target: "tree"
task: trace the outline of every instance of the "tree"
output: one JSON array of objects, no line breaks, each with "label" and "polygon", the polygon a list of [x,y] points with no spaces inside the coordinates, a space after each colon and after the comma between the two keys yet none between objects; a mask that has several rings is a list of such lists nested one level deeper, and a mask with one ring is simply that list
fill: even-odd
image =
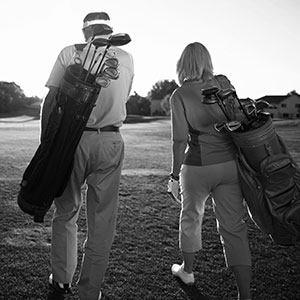
[{"label": "tree", "polygon": [[172,94],[175,89],[179,87],[178,86],[174,79],[171,81],[167,80],[161,80],[155,83],[155,84],[152,88],[147,97],[151,100],[160,100],[164,99],[165,96],[168,95]]},{"label": "tree", "polygon": [[126,104],[127,114],[134,115],[142,115],[146,116],[150,115],[151,111],[151,103],[148,98],[142,97],[135,92],[134,91],[135,94],[131,96],[130,97]]},{"label": "tree", "polygon": [[0,81],[0,112],[10,112],[20,107],[21,106],[25,105],[26,96],[25,95],[22,89],[18,85],[13,82],[8,82]]},{"label": "tree", "polygon": [[170,100],[171,94],[169,94],[165,96],[161,102],[161,106],[167,117],[168,116],[170,115]]}]

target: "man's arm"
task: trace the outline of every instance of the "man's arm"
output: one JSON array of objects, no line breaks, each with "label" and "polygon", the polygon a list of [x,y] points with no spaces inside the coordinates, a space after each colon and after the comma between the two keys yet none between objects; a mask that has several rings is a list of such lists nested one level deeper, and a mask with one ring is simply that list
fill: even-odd
[{"label": "man's arm", "polygon": [[41,113],[41,135],[40,139],[42,142],[45,132],[46,128],[48,123],[49,117],[55,106],[56,102],[56,96],[58,92],[58,88],[55,87],[51,87],[50,86],[49,91],[45,98],[43,102]]}]

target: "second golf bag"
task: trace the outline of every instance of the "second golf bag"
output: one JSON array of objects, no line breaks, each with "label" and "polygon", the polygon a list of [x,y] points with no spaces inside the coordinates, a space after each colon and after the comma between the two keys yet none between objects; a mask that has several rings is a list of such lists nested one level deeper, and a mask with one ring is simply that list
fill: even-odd
[{"label": "second golf bag", "polygon": [[[251,104],[254,106],[250,113],[240,101],[230,83],[223,75],[217,79],[219,86],[203,90],[204,99],[203,103],[213,103],[212,98],[217,100],[225,113],[233,109],[226,105],[227,97],[235,98],[236,105],[245,116],[247,118],[242,121],[233,120],[227,117],[231,114],[226,113],[227,123],[221,128],[227,128],[226,134],[229,133],[237,149],[237,163],[241,187],[248,209],[250,216],[254,222],[261,230],[267,234],[277,243],[283,245],[293,245],[300,240],[300,170],[281,138],[277,135],[270,115],[255,108],[255,102]],[[232,121],[235,126],[229,126]],[[216,131],[219,126],[215,126]]]}]

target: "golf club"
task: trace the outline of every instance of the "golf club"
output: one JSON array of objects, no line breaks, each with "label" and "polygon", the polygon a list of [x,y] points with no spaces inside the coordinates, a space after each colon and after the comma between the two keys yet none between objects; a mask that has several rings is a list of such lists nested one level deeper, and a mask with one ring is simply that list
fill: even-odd
[{"label": "golf club", "polygon": [[102,76],[107,77],[111,79],[115,80],[119,77],[120,73],[118,69],[110,67],[106,68],[101,73]]},{"label": "golf club", "polygon": [[236,94],[235,95],[235,90],[230,88],[226,89],[224,89],[219,91],[218,94],[218,95],[221,99],[222,101],[233,95],[235,96]]},{"label": "golf club", "polygon": [[247,113],[244,106],[242,104],[239,98],[235,92],[234,94],[236,100],[237,100],[241,110],[246,117],[248,121],[251,121],[251,119],[249,115]]},{"label": "golf club", "polygon": [[214,129],[218,132],[227,132],[227,129],[225,124],[227,123],[225,122],[218,122],[214,124]]},{"label": "golf club", "polygon": [[203,89],[202,92],[203,97],[202,102],[204,104],[215,104],[217,103],[228,121],[230,121],[229,115],[226,110],[226,108],[222,100],[218,96],[218,94],[220,90],[218,87],[210,87],[212,88]]},{"label": "golf club", "polygon": [[263,100],[259,100],[255,102],[256,107],[258,111],[260,111],[266,108],[270,108],[271,106],[267,101]]},{"label": "golf club", "polygon": [[79,75],[79,77],[81,77],[83,69],[84,69],[86,62],[87,59],[89,55],[90,51],[91,48],[94,42],[97,47],[101,46],[99,45],[101,41],[101,39],[105,46],[106,44],[107,46],[107,41],[105,44],[104,40],[108,40],[106,39],[94,37],[91,41],[86,44],[87,45],[89,45],[87,51],[87,52],[82,63],[82,69]]},{"label": "golf club", "polygon": [[119,60],[117,58],[111,57],[113,58],[109,58],[105,60],[104,65],[108,67],[110,67],[117,68],[119,65]]},{"label": "golf club", "polygon": [[257,116],[257,109],[254,103],[249,103],[251,104],[248,104],[244,106],[247,114],[248,114],[249,117],[256,118]]},{"label": "golf club", "polygon": [[110,46],[116,46],[116,47],[125,45],[132,41],[129,35],[125,33],[118,33],[120,34],[115,34],[110,37],[109,42]]},{"label": "golf club", "polygon": [[270,112],[261,111],[257,111],[257,117],[255,118],[250,122],[249,121],[248,127],[249,131],[251,129],[255,129],[259,128],[270,118],[271,114]]},{"label": "golf club", "polygon": [[100,86],[104,88],[108,87],[110,84],[111,80],[109,78],[102,76],[98,76],[97,78],[96,76],[95,82]]},{"label": "golf club", "polygon": [[121,33],[113,35],[108,39],[108,43],[105,49],[101,60],[96,71],[96,74],[99,74],[99,72],[101,69],[103,61],[105,57],[110,46],[122,46],[128,44],[131,40],[130,36],[128,34],[124,33]]},{"label": "golf club", "polygon": [[270,114],[272,113],[264,111],[260,111],[256,114],[258,114],[258,117],[260,117],[264,119],[268,118],[272,115]]},{"label": "golf club", "polygon": [[226,123],[226,128],[231,132],[239,130],[237,129],[242,129],[242,125],[241,122],[234,120]]},{"label": "golf club", "polygon": [[110,79],[115,80],[119,77],[119,73],[120,74],[118,69],[110,67],[109,67],[105,69],[104,70],[100,75],[96,77],[95,82],[101,86],[102,87],[108,87],[111,81],[112,80]]},{"label": "golf club", "polygon": [[109,67],[117,69],[119,65],[119,60],[117,58],[111,57],[113,58],[109,58],[105,60],[99,72],[100,75],[102,73],[104,68],[107,67]]},{"label": "golf club", "polygon": [[242,124],[238,121],[237,121],[233,120],[235,121],[223,122],[219,122],[214,124],[214,126],[215,130],[219,132],[225,132],[223,131],[231,132],[239,130],[237,129],[242,129]]},{"label": "golf club", "polygon": [[[86,61],[90,51],[92,45],[92,41],[90,42],[89,43],[88,49],[83,62],[82,64],[82,68],[84,68]],[[81,76],[81,73],[80,74]]]},{"label": "golf club", "polygon": [[86,81],[93,68],[95,65],[94,59],[97,51],[99,47],[103,47],[108,45],[108,39],[102,38],[97,38],[93,40],[92,43],[94,46],[95,47],[92,58],[91,59],[89,67],[86,75],[85,80]]}]

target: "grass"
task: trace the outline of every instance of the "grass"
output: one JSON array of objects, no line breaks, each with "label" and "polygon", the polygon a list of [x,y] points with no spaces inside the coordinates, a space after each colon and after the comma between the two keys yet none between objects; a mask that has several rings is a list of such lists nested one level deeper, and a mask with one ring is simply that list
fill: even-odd
[{"label": "grass", "polygon": [[[120,190],[120,207],[115,238],[111,254],[109,266],[103,286],[104,298],[113,300],[122,299],[127,300],[146,299],[178,300],[183,299],[220,300],[235,299],[236,293],[232,275],[225,267],[220,243],[210,202],[207,203],[203,227],[203,250],[197,255],[196,270],[196,286],[187,288],[170,274],[170,265],[181,260],[178,248],[178,219],[180,208],[170,200],[166,193],[167,176],[170,170],[171,156],[170,149],[170,121],[157,119],[151,122],[124,124],[122,132],[126,145],[126,152]],[[39,121],[21,117],[0,119],[0,135],[1,139],[0,160],[0,300],[31,300],[46,299],[48,287],[47,282],[50,267],[51,219],[53,208],[48,212],[43,225],[33,223],[31,217],[24,214],[17,206],[16,199],[21,177],[39,142]],[[250,245],[253,257],[253,276],[252,287],[253,299],[293,300],[300,299],[300,246],[284,247],[275,244],[248,220]],[[296,161],[300,163],[300,146],[299,127],[286,125],[276,126],[278,134],[282,136]],[[79,265],[82,257],[82,244],[86,234],[85,208],[83,207],[78,222],[79,229],[78,233]],[[66,299],[79,299],[75,288],[73,294]],[[75,284],[79,269],[77,269],[73,284]]]}]

